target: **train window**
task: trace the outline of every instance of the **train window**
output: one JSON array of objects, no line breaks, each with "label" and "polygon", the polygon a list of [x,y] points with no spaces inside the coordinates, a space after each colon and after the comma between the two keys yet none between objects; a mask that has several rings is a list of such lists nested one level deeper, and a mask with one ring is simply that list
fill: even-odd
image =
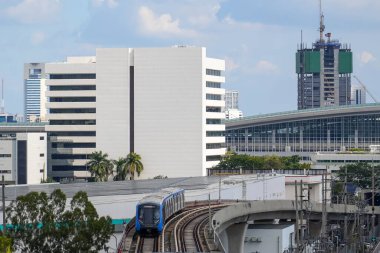
[{"label": "train window", "polygon": [[143,223],[147,225],[150,224],[154,224],[158,222],[159,220],[159,206],[153,205],[149,205],[145,204],[140,206],[138,216],[139,220],[143,222]]}]

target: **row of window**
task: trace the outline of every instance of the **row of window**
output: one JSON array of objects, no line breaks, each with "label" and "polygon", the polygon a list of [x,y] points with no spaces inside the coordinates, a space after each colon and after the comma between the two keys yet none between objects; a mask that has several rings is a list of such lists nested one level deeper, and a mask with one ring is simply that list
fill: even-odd
[{"label": "row of window", "polygon": [[66,109],[67,108],[63,109],[50,109],[50,113],[52,114],[65,113],[96,113],[96,109],[94,108],[70,108]]},{"label": "row of window", "polygon": [[221,124],[221,122],[222,124],[221,119],[206,119],[206,124]]},{"label": "row of window", "polygon": [[50,102],[96,102],[96,97],[50,97]]},{"label": "row of window", "polygon": [[207,143],[206,145],[206,149],[217,149],[224,148],[225,144],[224,146],[224,143]]},{"label": "row of window", "polygon": [[53,165],[52,167],[52,171],[86,171],[88,170],[87,166],[81,166],[65,165]]},{"label": "row of window", "polygon": [[96,120],[50,120],[50,125],[94,125],[96,124]]},{"label": "row of window", "polygon": [[63,91],[80,90],[96,90],[96,86],[94,85],[67,85],[65,86],[50,86],[49,89],[51,91]]},{"label": "row of window", "polygon": [[63,143],[56,142],[52,143],[52,148],[96,148],[96,143],[64,143]]},{"label": "row of window", "polygon": [[221,160],[221,156],[219,155],[213,155],[211,156],[206,156],[206,161],[220,161]]},{"label": "row of window", "polygon": [[86,154],[52,154],[51,157],[53,159],[87,159],[88,157],[88,155]]},{"label": "row of window", "polygon": [[213,88],[221,88],[221,83],[219,82],[214,82],[206,81],[206,87]]},{"label": "row of window", "polygon": [[11,174],[11,171],[9,170],[0,170],[0,174]]},{"label": "row of window", "polygon": [[11,154],[0,154],[0,158],[2,158],[11,157]]},{"label": "row of window", "polygon": [[209,100],[222,100],[222,95],[216,94],[206,94],[206,99]]},{"label": "row of window", "polygon": [[217,107],[207,106],[206,108],[206,112],[221,112],[221,107]]},{"label": "row of window", "polygon": [[89,73],[87,74],[51,74],[49,75],[49,79],[96,79],[96,74]]},{"label": "row of window", "polygon": [[206,137],[224,137],[225,135],[225,131],[206,131]]},{"label": "row of window", "polygon": [[60,131],[62,132],[50,132],[50,136],[96,136],[96,132],[94,131],[80,131],[66,132]]},{"label": "row of window", "polygon": [[219,76],[221,76],[221,70],[207,69],[206,70],[206,75]]}]

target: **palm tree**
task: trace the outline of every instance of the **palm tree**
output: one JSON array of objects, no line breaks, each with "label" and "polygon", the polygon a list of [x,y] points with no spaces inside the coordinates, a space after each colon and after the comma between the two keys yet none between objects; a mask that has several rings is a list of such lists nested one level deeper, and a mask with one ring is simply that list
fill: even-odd
[{"label": "palm tree", "polygon": [[102,153],[102,151],[95,151],[89,156],[90,160],[91,161],[88,161],[86,165],[89,167],[89,171],[91,172],[91,176],[95,178],[95,181],[107,181],[109,176],[111,175],[113,171],[113,167],[112,163],[108,160],[108,154],[106,153]]},{"label": "palm tree", "polygon": [[120,158],[117,160],[113,160],[112,163],[113,163],[116,170],[116,174],[114,178],[114,181],[122,181],[126,179],[129,172],[129,169],[126,163],[127,161],[127,159],[125,158]]},{"label": "palm tree", "polygon": [[139,177],[144,168],[143,169],[143,165],[141,161],[141,156],[134,152],[132,152],[128,154],[126,161],[127,166],[129,170],[129,172],[131,176],[131,180],[134,180],[135,171],[136,172]]}]

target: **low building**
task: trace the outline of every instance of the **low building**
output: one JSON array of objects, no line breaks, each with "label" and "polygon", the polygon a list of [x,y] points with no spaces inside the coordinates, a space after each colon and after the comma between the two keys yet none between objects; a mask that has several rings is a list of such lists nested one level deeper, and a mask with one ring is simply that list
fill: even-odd
[{"label": "low building", "polygon": [[294,247],[294,224],[249,224],[245,235],[244,248],[244,252],[260,252],[264,253],[275,252],[281,253],[286,252],[291,252]]},{"label": "low building", "polygon": [[0,176],[4,176],[4,179],[7,184],[38,184],[47,178],[47,135],[44,129],[44,124],[20,124],[16,123],[12,124],[0,124]]}]

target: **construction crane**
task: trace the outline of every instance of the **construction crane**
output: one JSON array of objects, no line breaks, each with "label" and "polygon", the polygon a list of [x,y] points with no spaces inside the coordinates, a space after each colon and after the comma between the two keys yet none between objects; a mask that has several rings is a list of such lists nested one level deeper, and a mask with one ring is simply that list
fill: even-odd
[{"label": "construction crane", "polygon": [[373,99],[375,103],[378,103],[378,101],[367,88],[364,84],[365,83],[363,83],[359,80],[357,76],[353,75],[355,76],[353,76],[364,89],[369,96]]}]

